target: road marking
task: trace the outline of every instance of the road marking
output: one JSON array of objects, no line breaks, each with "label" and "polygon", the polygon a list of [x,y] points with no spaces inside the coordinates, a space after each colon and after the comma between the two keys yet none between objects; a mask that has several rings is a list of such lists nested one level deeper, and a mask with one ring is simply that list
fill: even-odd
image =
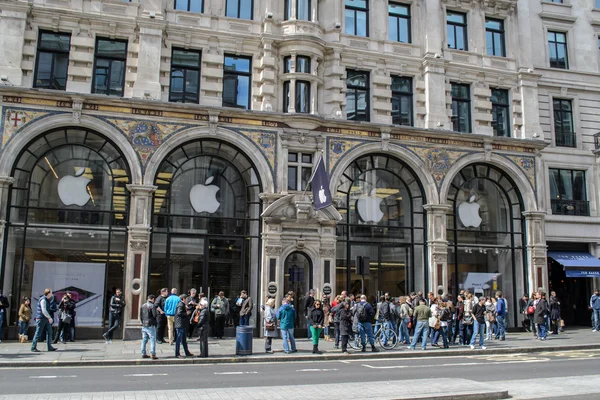
[{"label": "road marking", "polygon": [[236,372],[214,372],[215,375],[234,375],[251,374],[258,374],[258,372],[256,371],[240,371]]},{"label": "road marking", "polygon": [[28,378],[33,379],[46,379],[63,378],[74,378],[78,377],[74,375],[69,375],[67,376],[31,376]]},{"label": "road marking", "polygon": [[460,363],[433,364],[429,365],[409,365],[387,366],[374,366],[366,364],[360,365],[367,368],[376,369],[395,369],[410,368],[420,368],[443,367],[463,366],[486,365],[493,365],[508,364],[541,362],[545,361],[549,361],[549,359],[533,359],[531,360],[515,361],[493,362],[482,362]]},{"label": "road marking", "polygon": [[336,371],[339,369],[299,369],[301,370],[297,370],[297,372],[323,372]]},{"label": "road marking", "polygon": [[134,374],[124,375],[124,377],[143,377],[160,376],[168,376],[168,374],[164,373],[160,373],[158,374]]}]

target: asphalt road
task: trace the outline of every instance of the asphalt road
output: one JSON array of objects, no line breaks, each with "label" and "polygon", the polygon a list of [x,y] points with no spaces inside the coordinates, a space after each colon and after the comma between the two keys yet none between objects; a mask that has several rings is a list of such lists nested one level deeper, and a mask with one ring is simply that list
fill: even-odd
[{"label": "asphalt road", "polygon": [[434,357],[419,359],[373,359],[330,361],[293,362],[166,366],[47,368],[18,368],[2,370],[0,374],[0,386],[3,395],[17,394],[62,393],[90,393],[111,391],[172,390],[207,388],[223,388],[314,384],[345,381],[362,382],[392,380],[431,379],[437,376],[447,378],[464,378],[480,382],[493,381],[503,381],[571,376],[597,375],[600,358],[600,350],[562,352],[534,354],[486,355],[485,351],[475,350],[472,356],[454,357]]}]

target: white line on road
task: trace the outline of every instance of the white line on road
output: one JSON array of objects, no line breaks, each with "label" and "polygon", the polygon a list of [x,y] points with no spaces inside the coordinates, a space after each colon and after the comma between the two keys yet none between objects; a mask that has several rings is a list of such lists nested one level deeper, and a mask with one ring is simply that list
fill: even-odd
[{"label": "white line on road", "polygon": [[297,370],[297,372],[325,372],[332,371],[336,371],[339,369],[299,369],[301,370]]},{"label": "white line on road", "polygon": [[74,378],[78,377],[74,375],[69,375],[67,376],[31,376],[28,378],[33,379],[46,379],[63,378]]},{"label": "white line on road", "polygon": [[360,365],[367,368],[376,369],[391,369],[414,368],[420,368],[443,367],[462,366],[485,365],[515,364],[520,363],[534,363],[549,361],[549,359],[541,358],[536,359],[528,360],[511,361],[501,362],[482,362],[460,363],[452,363],[429,365],[409,365],[387,366],[374,366],[366,364]]},{"label": "white line on road", "polygon": [[160,376],[168,376],[168,374],[164,373],[160,373],[158,374],[134,374],[124,375],[124,377],[143,377]]},{"label": "white line on road", "polygon": [[235,372],[214,372],[215,375],[234,375],[251,374],[258,374],[258,372],[256,371],[239,371]]}]

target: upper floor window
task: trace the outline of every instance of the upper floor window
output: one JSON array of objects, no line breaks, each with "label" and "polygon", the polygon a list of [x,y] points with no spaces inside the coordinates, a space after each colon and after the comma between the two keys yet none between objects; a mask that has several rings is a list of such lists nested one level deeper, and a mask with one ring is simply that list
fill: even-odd
[{"label": "upper floor window", "polygon": [[310,113],[310,106],[311,90],[310,82],[301,80],[297,80],[293,81],[284,81],[284,97],[283,110],[285,113],[289,112],[292,97],[291,86],[295,81],[294,92],[294,111],[297,113]]},{"label": "upper floor window", "polygon": [[226,16],[229,17],[244,19],[252,20],[253,16],[253,0],[226,0]]},{"label": "upper floor window", "polygon": [[555,142],[556,146],[565,147],[576,147],[576,143],[573,120],[573,112],[571,100],[554,98],[553,101],[554,128],[555,134]]},{"label": "upper floor window", "polygon": [[413,126],[413,102],[412,79],[408,77],[392,76],[392,124]]},{"label": "upper floor window", "polygon": [[410,6],[408,5],[390,2],[388,6],[389,18],[389,40],[407,43],[411,43],[411,23]]},{"label": "upper floor window", "polygon": [[471,132],[471,114],[470,89],[468,84],[451,83],[452,107],[452,116],[453,130],[458,132],[469,133]]},{"label": "upper floor window", "polygon": [[126,70],[127,48],[127,40],[115,40],[111,39],[97,38],[95,52],[95,64],[93,78],[92,92],[110,95],[123,96]]},{"label": "upper floor window", "polygon": [[[295,73],[305,73],[310,74],[311,61],[309,57],[305,56],[296,56],[296,64]],[[284,73],[288,73],[292,72],[292,56],[288,56],[284,58]]]},{"label": "upper floor window", "polygon": [[548,31],[549,59],[550,63],[550,67],[557,68],[568,69],[568,63],[567,46],[566,33],[558,32]]},{"label": "upper floor window", "polygon": [[492,116],[492,125],[494,136],[510,137],[509,104],[509,95],[508,90],[491,88]]},{"label": "upper floor window", "polygon": [[490,18],[486,18],[485,28],[486,30],[486,46],[487,54],[491,56],[506,57],[505,42],[504,21]]},{"label": "upper floor window", "polygon": [[366,37],[368,36],[368,0],[345,0],[345,33],[351,35]]},{"label": "upper floor window", "polygon": [[466,14],[452,11],[447,11],[447,32],[448,48],[459,50],[468,50],[467,29],[467,18]]},{"label": "upper floor window", "polygon": [[600,8],[600,0],[595,0],[594,8]]},{"label": "upper floor window", "polygon": [[[295,17],[297,20],[312,21],[312,15],[311,0],[296,0],[296,8]],[[284,19],[287,20],[291,19],[294,14],[293,5],[293,0],[285,0],[284,11]]]},{"label": "upper floor window", "polygon": [[562,4],[563,2],[563,0],[546,0],[552,3],[557,3]]},{"label": "upper floor window", "polygon": [[300,191],[309,189],[309,180],[312,174],[313,162],[313,153],[288,152],[288,190],[296,190]]},{"label": "upper floor window", "polygon": [[549,181],[552,210],[553,214],[564,215],[589,215],[589,205],[587,199],[586,192],[585,171],[577,170],[555,169],[550,168],[549,171]]},{"label": "upper floor window", "polygon": [[69,61],[70,41],[71,36],[67,33],[42,32],[39,35],[37,50],[36,65],[36,69],[34,81],[34,87],[59,90],[66,90],[67,73]]},{"label": "upper floor window", "polygon": [[369,121],[370,119],[369,99],[370,95],[369,86],[369,73],[365,71],[347,70],[347,78],[346,83],[347,87],[346,98],[346,111],[348,120],[361,121]]},{"label": "upper floor window", "polygon": [[201,53],[198,51],[178,49],[174,48],[172,52],[171,63],[170,85],[169,96],[169,101],[173,102],[194,103],[198,104],[199,100],[200,66],[201,58]]},{"label": "upper floor window", "polygon": [[203,11],[204,1],[202,0],[175,0],[175,8],[176,10],[180,10],[198,13],[202,13]]},{"label": "upper floor window", "polygon": [[225,55],[223,85],[223,106],[230,107],[234,107],[248,109],[250,108],[251,84],[251,66],[252,60],[248,57],[240,57],[229,55]]}]

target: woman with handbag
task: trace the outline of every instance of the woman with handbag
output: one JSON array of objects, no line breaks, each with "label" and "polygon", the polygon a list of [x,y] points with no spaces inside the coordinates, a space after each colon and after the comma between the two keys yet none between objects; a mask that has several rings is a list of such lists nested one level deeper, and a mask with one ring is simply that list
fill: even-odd
[{"label": "woman with handbag", "polygon": [[56,344],[60,338],[60,342],[64,344],[67,339],[67,336],[70,335],[70,327],[74,312],[75,308],[75,302],[71,298],[71,292],[66,292],[58,306],[59,314],[59,319],[57,332],[52,343]]},{"label": "woman with handbag", "polygon": [[485,308],[486,316],[485,320],[486,330],[486,340],[492,340],[495,328],[494,330],[496,320],[496,307],[495,303],[491,298],[487,298],[484,304]]},{"label": "woman with handbag", "polygon": [[313,354],[321,354],[318,348],[319,339],[325,323],[325,318],[324,313],[322,309],[322,302],[318,300],[314,300],[312,311],[310,309],[309,315],[311,324],[310,328],[313,346]]},{"label": "woman with handbag", "polygon": [[534,320],[534,316],[536,307],[538,301],[536,297],[536,293],[534,292],[530,296],[526,312],[530,323],[531,331],[533,334],[534,338],[537,338],[537,329],[536,324]]},{"label": "woman with handbag", "polygon": [[272,348],[272,339],[278,337],[277,326],[277,322],[276,313],[274,309],[275,299],[269,298],[265,304],[263,321],[265,344],[265,353],[273,353]]},{"label": "woman with handbag", "polygon": [[27,334],[27,330],[31,316],[32,312],[30,304],[30,300],[29,297],[24,297],[19,310],[19,339],[20,343],[27,343],[28,339]]},{"label": "woman with handbag", "polygon": [[339,324],[339,330],[341,341],[342,354],[348,355],[347,348],[350,336],[353,332],[353,315],[351,309],[351,299],[345,299],[341,304],[341,306],[338,312],[340,321]]},{"label": "woman with handbag", "polygon": [[330,337],[329,328],[330,330],[330,325],[333,321],[333,316],[331,312],[331,306],[329,302],[329,296],[323,294],[322,299],[322,307],[324,315],[323,333],[324,337],[324,341],[329,342],[334,342]]}]

